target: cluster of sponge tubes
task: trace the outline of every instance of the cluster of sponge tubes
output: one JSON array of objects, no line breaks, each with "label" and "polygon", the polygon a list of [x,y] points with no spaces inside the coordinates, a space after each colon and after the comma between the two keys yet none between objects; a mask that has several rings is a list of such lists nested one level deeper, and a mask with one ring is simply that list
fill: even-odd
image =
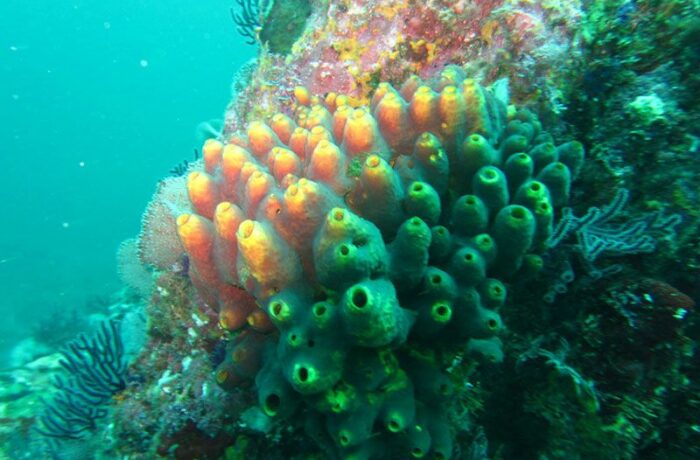
[{"label": "cluster of sponge tubes", "polygon": [[191,262],[191,277],[204,297],[218,306],[222,327],[244,330],[230,343],[225,361],[217,368],[217,381],[226,389],[255,381],[261,406],[268,416],[281,419],[302,413],[309,433],[331,455],[346,458],[451,457],[452,439],[444,410],[452,386],[434,356],[443,347],[461,343],[476,355],[497,361],[502,358],[498,333],[502,325],[498,310],[507,297],[503,280],[535,273],[542,265],[541,253],[552,230],[554,209],[567,203],[571,181],[581,168],[584,156],[582,145],[575,141],[556,146],[530,111],[517,111],[451,66],[432,83],[411,78],[399,89],[380,83],[369,107],[353,107],[344,95],[328,94],[323,100],[298,87],[295,118],[279,113],[266,122],[251,122],[245,136],[228,142],[208,141],[203,148],[204,170],[190,173],[186,183],[194,212],[177,218],[178,234]]}]

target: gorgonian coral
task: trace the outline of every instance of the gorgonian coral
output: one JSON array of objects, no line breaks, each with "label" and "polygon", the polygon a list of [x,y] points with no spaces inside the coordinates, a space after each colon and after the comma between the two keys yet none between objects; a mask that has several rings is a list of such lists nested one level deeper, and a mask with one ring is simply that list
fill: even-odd
[{"label": "gorgonian coral", "polygon": [[203,147],[203,167],[187,176],[187,190],[193,211],[176,217],[177,233],[190,261],[190,275],[206,302],[218,306],[221,326],[233,330],[244,329],[231,341],[225,361],[217,368],[216,379],[226,389],[255,380],[261,409],[270,417],[281,420],[298,413],[308,432],[329,455],[351,458],[451,457],[452,437],[443,403],[453,391],[440,352],[460,346],[483,358],[501,360],[499,307],[505,302],[508,278],[529,276],[542,266],[541,252],[552,231],[555,208],[567,203],[571,181],[581,168],[584,153],[580,142],[568,142],[557,147],[531,111],[514,109],[455,67],[448,67],[430,83],[412,77],[398,90],[385,83],[378,85],[369,107],[352,107],[348,97],[332,93],[321,99],[297,87],[294,117],[278,113],[265,122],[251,122],[244,137],[234,137],[226,144],[211,139]]},{"label": "gorgonian coral", "polygon": [[124,349],[117,324],[113,319],[101,324],[100,330],[92,336],[81,335],[66,346],[60,364],[67,373],[66,377],[56,376],[54,382],[57,392],[51,400],[45,403],[44,412],[39,418],[38,432],[46,437],[61,440],[75,440],[83,438],[87,432],[96,430],[97,420],[107,415],[106,405],[114,395],[125,388],[126,363],[124,359]]}]

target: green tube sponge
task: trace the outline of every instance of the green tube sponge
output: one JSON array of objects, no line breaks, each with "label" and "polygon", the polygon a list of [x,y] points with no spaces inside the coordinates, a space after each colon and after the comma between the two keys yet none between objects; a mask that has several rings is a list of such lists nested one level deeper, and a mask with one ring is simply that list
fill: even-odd
[{"label": "green tube sponge", "polygon": [[536,230],[533,245],[543,249],[546,242],[551,236],[553,229],[553,224],[554,210],[548,199],[543,199],[537,202],[533,210],[536,224]]},{"label": "green tube sponge", "polygon": [[[410,168],[416,171],[417,175],[416,179],[424,181],[428,183],[440,194],[446,193],[449,183],[449,159],[439,139],[433,134],[429,132],[423,132],[416,140],[414,151],[410,157],[406,157],[411,162]],[[400,160],[406,156],[401,155]]]},{"label": "green tube sponge", "polygon": [[489,278],[484,281],[479,287],[480,296],[483,303],[488,309],[499,309],[505,302],[507,294],[507,290],[504,284],[497,279]]},{"label": "green tube sponge", "polygon": [[312,323],[317,330],[327,330],[332,328],[336,323],[338,317],[337,306],[330,302],[326,301],[321,301],[314,304],[311,309],[311,315],[310,315]]},{"label": "green tube sponge", "polygon": [[[462,148],[458,151],[455,163],[455,169],[454,174],[455,180],[468,186],[471,179],[478,170],[485,166],[496,164],[499,162],[498,153],[484,137],[479,134],[473,134],[463,139]],[[459,186],[457,190],[463,190]]]},{"label": "green tube sponge", "polygon": [[531,279],[540,274],[544,266],[544,262],[542,258],[539,254],[526,254],[523,260],[522,265],[518,273],[518,279],[522,279],[524,280]]},{"label": "green tube sponge", "polygon": [[354,411],[363,403],[363,399],[358,396],[362,393],[357,387],[348,383],[345,377],[331,388],[321,393],[306,396],[305,401],[317,411],[324,414],[333,413],[344,413]]},{"label": "green tube sponge", "polygon": [[434,410],[428,410],[426,416],[426,424],[431,437],[431,458],[437,460],[447,460],[452,457],[453,447],[453,434],[446,416],[442,411]]},{"label": "green tube sponge", "polygon": [[[337,449],[334,441],[327,432],[326,426],[325,415],[314,411],[308,411],[304,419],[304,431],[321,449],[321,450],[326,452],[328,456],[334,456]],[[369,456],[359,458],[369,459]]]},{"label": "green tube sponge", "polygon": [[514,197],[513,202],[514,204],[518,204],[524,206],[533,211],[537,205],[541,200],[550,198],[549,190],[545,184],[536,180],[531,180],[522,184],[518,189]]},{"label": "green tube sponge", "polygon": [[405,221],[399,229],[395,239],[388,247],[391,256],[390,271],[390,277],[399,291],[409,289],[417,285],[422,278],[427,265],[432,234],[430,229],[422,219],[414,217]]},{"label": "green tube sponge", "polygon": [[444,262],[451,254],[453,249],[453,238],[448,229],[441,225],[431,227],[431,244],[429,250],[429,260],[436,263]]},{"label": "green tube sponge", "polygon": [[585,150],[582,144],[577,141],[572,141],[557,146],[558,160],[563,163],[569,168],[572,178],[576,178],[579,174],[582,167],[585,155]]},{"label": "green tube sponge", "polygon": [[417,337],[422,339],[435,337],[436,334],[444,329],[450,323],[452,316],[452,303],[448,300],[438,300],[431,302],[418,302],[417,313],[418,313],[415,324],[411,331],[412,337]]},{"label": "green tube sponge", "polygon": [[563,162],[553,162],[544,167],[537,175],[537,179],[546,185],[550,193],[552,203],[556,208],[568,204],[571,183],[571,174],[568,167]]},{"label": "green tube sponge", "polygon": [[510,191],[513,192],[525,182],[531,178],[534,170],[534,163],[532,159],[528,154],[520,152],[509,156],[505,162],[504,169]]},{"label": "green tube sponge", "polygon": [[458,235],[467,236],[474,236],[478,234],[483,233],[487,230],[489,221],[489,210],[482,200],[478,196],[472,195],[463,195],[455,201],[452,209],[451,220],[453,228]]},{"label": "green tube sponge", "polygon": [[332,413],[327,416],[327,430],[340,448],[344,449],[359,445],[368,440],[372,433],[372,429],[374,422],[379,410],[377,403],[366,399],[358,405],[358,409],[350,412],[343,412],[338,414]]},{"label": "green tube sponge", "polygon": [[417,352],[411,352],[400,357],[401,364],[410,378],[414,386],[415,399],[429,405],[440,405],[446,400],[450,398],[454,392],[454,388],[450,379],[447,375],[439,370],[435,362],[435,356],[430,354],[421,354]]},{"label": "green tube sponge", "polygon": [[413,386],[411,381],[408,377],[405,372],[401,371],[394,375],[390,382],[385,385],[384,401],[379,416],[385,429],[391,433],[398,433],[403,431],[414,422],[415,416],[415,403]]},{"label": "green tube sponge", "polygon": [[483,257],[487,267],[491,266],[495,259],[497,254],[497,248],[495,242],[491,236],[487,233],[483,233],[478,235],[477,235],[470,240],[472,246],[476,249],[481,253]]},{"label": "green tube sponge", "polygon": [[514,273],[521,263],[521,259],[531,246],[534,238],[535,230],[535,222],[533,214],[525,207],[518,205],[509,205],[501,210],[497,215],[494,221],[493,230],[493,235],[498,248],[498,255],[495,267],[503,273]]},{"label": "green tube sponge", "polygon": [[348,356],[348,362],[352,362],[354,366],[349,366],[346,370],[344,376],[344,380],[360,390],[367,391],[373,391],[385,384],[392,375],[400,371],[398,362],[391,350],[385,349],[368,349],[358,348],[351,351]]},{"label": "green tube sponge", "polygon": [[298,327],[280,334],[280,339],[277,345],[277,355],[282,361],[282,371],[287,380],[295,390],[304,395],[319,393],[328,390],[339,381],[343,371],[343,361],[345,357],[344,346],[334,332],[329,331],[325,334],[316,334]]},{"label": "green tube sponge", "polygon": [[488,91],[483,88],[473,79],[465,79],[462,83],[461,88],[464,99],[466,103],[466,114],[467,132],[478,133],[489,139],[495,138],[499,130],[500,118],[504,115],[501,113],[495,113],[488,110],[494,103],[490,99]]},{"label": "green tube sponge", "polygon": [[514,134],[507,137],[501,144],[500,148],[501,154],[503,158],[507,158],[512,155],[516,153],[525,152],[528,150],[528,138],[522,135],[518,134]]},{"label": "green tube sponge", "polygon": [[347,289],[341,301],[342,305],[341,314],[345,329],[350,336],[350,342],[355,345],[369,347],[378,347],[388,345],[392,343],[399,344],[404,342],[414,319],[413,315],[399,306],[394,285],[386,280],[381,279],[377,280],[367,280],[356,284]]},{"label": "green tube sponge", "polygon": [[553,143],[549,142],[537,144],[528,152],[527,152],[534,162],[534,172],[538,172],[547,165],[558,160],[557,151]]},{"label": "green tube sponge", "polygon": [[405,431],[405,434],[402,438],[401,443],[407,449],[409,457],[408,458],[418,459],[425,458],[429,453],[431,446],[431,437],[426,425],[425,424],[425,417],[419,413],[423,410],[419,407],[414,423],[410,424]]},{"label": "green tube sponge", "polygon": [[371,438],[360,444],[340,449],[340,457],[344,460],[369,460],[375,458],[385,458],[385,447],[381,442],[381,440]]},{"label": "green tube sponge", "polygon": [[491,338],[481,339],[474,338],[470,339],[467,345],[467,354],[485,362],[498,363],[502,362],[504,358],[504,354],[502,348],[502,341],[497,337],[489,337]]},{"label": "green tube sponge", "polygon": [[335,290],[341,290],[353,283],[365,278],[382,273],[386,270],[389,257],[381,234],[375,225],[370,222],[359,217],[347,209],[339,208],[333,208],[328,214],[313,243],[314,264],[318,280],[324,287]]},{"label": "green tube sponge", "polygon": [[527,109],[519,109],[513,118],[521,121],[521,122],[530,124],[533,129],[533,137],[538,136],[541,132],[541,123],[533,112]]},{"label": "green tube sponge", "polygon": [[284,419],[292,415],[301,403],[301,398],[292,388],[283,376],[279,368],[279,364],[277,360],[269,360],[256,377],[255,382],[258,389],[258,398],[260,406],[264,413],[271,418]]},{"label": "green tube sponge", "polygon": [[514,119],[507,123],[506,129],[506,133],[508,136],[513,135],[520,135],[526,138],[529,143],[533,138],[535,134],[535,129],[532,124],[526,121],[522,121],[518,119]]},{"label": "green tube sponge", "polygon": [[345,239],[358,240],[362,240],[364,244],[376,240],[382,240],[381,235],[372,223],[355,214],[349,210],[341,207],[335,207],[328,212],[319,233],[317,245],[322,247],[325,245],[333,245],[340,241]]},{"label": "green tube sponge", "polygon": [[266,309],[269,317],[279,330],[286,329],[296,322],[309,303],[308,298],[304,295],[291,289],[287,289],[282,292],[271,297],[268,302]]},{"label": "green tube sponge", "polygon": [[378,155],[374,154],[368,156],[363,165],[361,173],[356,185],[346,197],[346,201],[352,209],[372,222],[379,228],[383,235],[392,236],[405,217],[402,211],[401,203],[404,192],[399,176],[388,162]]},{"label": "green tube sponge", "polygon": [[503,325],[500,316],[496,311],[482,307],[480,296],[475,288],[470,288],[463,291],[455,302],[453,320],[457,333],[460,338],[488,338],[498,333]]},{"label": "green tube sponge", "polygon": [[533,145],[537,145],[546,143],[550,143],[554,144],[554,139],[552,135],[547,132],[540,132],[535,138],[533,142]]},{"label": "green tube sponge", "polygon": [[321,375],[322,370],[317,366],[305,361],[295,362],[290,366],[291,370],[290,374],[288,378],[291,382],[292,386],[299,392],[303,394],[310,394],[317,393],[326,389],[332,385],[325,385],[320,381],[322,380]]},{"label": "green tube sponge", "polygon": [[330,289],[337,290],[341,289],[352,283],[368,277],[372,271],[377,266],[373,256],[377,255],[362,249],[347,239],[333,246],[327,246],[325,251],[315,253],[315,265],[319,282],[325,287]]},{"label": "green tube sponge", "polygon": [[451,275],[441,269],[431,266],[426,269],[423,280],[420,301],[425,301],[432,302],[438,300],[453,300],[457,295],[457,285]]},{"label": "green tube sponge", "polygon": [[404,200],[404,210],[406,215],[419,217],[429,225],[436,225],[441,215],[441,205],[440,198],[436,190],[432,186],[425,182],[416,181],[410,184],[407,190],[406,196]]},{"label": "green tube sponge", "polygon": [[474,194],[480,197],[491,213],[495,213],[507,204],[509,200],[509,196],[507,183],[505,175],[499,168],[492,166],[484,166],[477,172],[472,181]]},{"label": "green tube sponge", "polygon": [[479,251],[469,246],[465,246],[454,253],[450,265],[450,272],[461,285],[470,287],[475,286],[482,282],[485,278],[486,274],[486,261]]},{"label": "green tube sponge", "polygon": [[277,354],[284,355],[288,355],[290,350],[297,349],[305,347],[308,340],[306,331],[298,324],[290,328],[286,328],[281,332],[279,341],[278,342],[278,347],[280,350]]}]

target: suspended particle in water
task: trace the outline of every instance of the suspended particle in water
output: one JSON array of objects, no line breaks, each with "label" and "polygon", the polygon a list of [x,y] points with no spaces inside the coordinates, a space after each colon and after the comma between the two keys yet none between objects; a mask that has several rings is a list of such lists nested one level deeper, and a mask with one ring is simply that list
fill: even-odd
[{"label": "suspended particle in water", "polygon": [[149,65],[148,60],[144,59],[141,59],[140,61],[140,65],[142,68],[146,68]]},{"label": "suspended particle in water", "polygon": [[107,21],[106,20],[103,24],[105,30],[107,30],[111,29],[111,23]]},{"label": "suspended particle in water", "polygon": [[78,164],[80,168],[85,167],[85,162],[83,161],[80,161]]}]

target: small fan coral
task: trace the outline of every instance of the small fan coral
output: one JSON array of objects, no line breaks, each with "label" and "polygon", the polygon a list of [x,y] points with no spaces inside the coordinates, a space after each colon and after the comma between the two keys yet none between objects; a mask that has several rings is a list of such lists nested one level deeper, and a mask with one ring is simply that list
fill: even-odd
[{"label": "small fan coral", "polygon": [[346,458],[424,457],[449,458],[452,454],[452,438],[443,403],[453,392],[438,352],[460,344],[481,358],[502,360],[498,333],[502,326],[498,310],[506,300],[506,279],[533,275],[542,265],[541,253],[552,231],[554,209],[567,203],[572,178],[579,172],[585,155],[580,143],[573,141],[556,146],[531,111],[513,109],[455,67],[449,67],[429,83],[414,76],[398,90],[383,82],[374,93],[370,107],[352,107],[345,96],[332,93],[321,99],[297,87],[294,117],[279,113],[266,122],[251,122],[244,137],[205,143],[202,168],[187,176],[187,189],[193,211],[177,216],[178,235],[190,261],[190,276],[207,303],[218,306],[221,326],[231,330],[245,329],[230,343],[226,358],[218,367],[215,378],[226,389],[255,380],[261,409],[270,417],[281,420],[298,413],[310,436],[331,455]]}]

